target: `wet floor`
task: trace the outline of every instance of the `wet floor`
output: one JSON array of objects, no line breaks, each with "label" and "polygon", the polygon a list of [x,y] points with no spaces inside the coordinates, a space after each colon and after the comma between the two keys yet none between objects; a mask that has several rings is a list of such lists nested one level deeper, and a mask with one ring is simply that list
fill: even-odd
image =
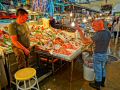
[{"label": "wet floor", "polygon": [[[66,63],[64,66],[53,75],[52,75],[45,79],[41,82],[40,81],[40,86],[41,90],[96,90],[90,87],[89,86],[89,82],[85,80],[84,81],[83,74],[83,65],[82,61],[77,60],[77,61],[74,62],[74,68],[72,77],[72,81],[70,83],[70,73],[71,67],[70,69],[71,64],[67,62]],[[116,61],[118,62],[113,62],[109,64],[107,64],[107,79],[105,83],[105,87],[101,89],[104,90],[120,90],[120,70],[119,72],[120,68],[120,61]],[[119,41],[116,46],[116,48],[113,41],[113,39],[110,46],[110,49],[109,54],[118,58],[119,60],[120,58],[120,38]]]}]

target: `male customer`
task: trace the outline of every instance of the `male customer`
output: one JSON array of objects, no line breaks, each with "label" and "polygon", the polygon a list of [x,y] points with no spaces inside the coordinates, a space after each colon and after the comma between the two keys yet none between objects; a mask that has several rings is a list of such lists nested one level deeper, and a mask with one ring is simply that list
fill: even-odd
[{"label": "male customer", "polygon": [[26,23],[26,22],[28,19],[28,12],[25,10],[21,8],[17,10],[16,14],[17,18],[15,22],[11,23],[9,26],[9,32],[13,46],[13,50],[17,58],[18,62],[18,69],[23,68],[28,66],[28,62],[27,60],[30,52],[28,48],[30,47],[30,43],[29,36],[30,34],[28,26]]},{"label": "male customer", "polygon": [[104,23],[104,21],[102,20],[95,20],[97,21],[93,21],[92,24],[92,28],[94,29],[95,33],[93,36],[94,37],[89,38],[91,37],[85,37],[82,30],[78,27],[80,26],[76,26],[79,28],[77,28],[79,32],[82,39],[83,43],[94,43],[95,45],[93,57],[94,68],[95,76],[95,82],[89,84],[89,85],[97,90],[100,90],[101,85],[103,88],[104,86],[104,84],[106,76],[106,67],[107,55],[107,51],[111,36],[110,32],[108,31],[110,30],[105,30]]}]

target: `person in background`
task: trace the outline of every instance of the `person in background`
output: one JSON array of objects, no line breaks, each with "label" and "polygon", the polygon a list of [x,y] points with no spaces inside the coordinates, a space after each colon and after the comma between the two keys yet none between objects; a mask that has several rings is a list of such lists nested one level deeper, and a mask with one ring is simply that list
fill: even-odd
[{"label": "person in background", "polygon": [[51,27],[55,28],[55,23],[56,25],[55,19],[52,17],[50,17],[50,23]]},{"label": "person in background", "polygon": [[19,9],[18,9],[16,13],[17,17],[16,21],[10,24],[9,27],[9,32],[13,47],[12,45],[12,47],[18,61],[18,69],[23,68],[28,66],[28,61],[27,61],[30,51],[29,52],[30,42],[29,38],[30,32],[28,26],[26,22],[28,19],[28,12],[25,10],[21,8]]},{"label": "person in background", "polygon": [[56,23],[56,20],[52,17],[50,17],[50,21],[48,22],[50,22],[50,26],[57,29],[60,29],[62,25],[58,23]]},{"label": "person in background", "polygon": [[114,40],[116,37],[118,33],[118,37],[120,37],[120,22],[119,17],[115,17],[112,24],[112,30],[114,34]]},{"label": "person in background", "polygon": [[116,15],[113,19],[112,26],[117,22],[119,21],[119,17],[116,17]]},{"label": "person in background", "polygon": [[84,33],[83,32],[77,24],[77,28],[80,34],[81,38],[83,42],[84,43],[88,43],[88,44],[92,43],[90,44],[94,43],[95,47],[94,50],[93,54],[94,52],[93,57],[94,68],[95,76],[95,82],[93,82],[89,83],[89,85],[97,90],[100,90],[101,86],[104,87],[105,85],[104,86],[106,75],[106,69],[107,55],[107,51],[109,43],[111,38],[111,34],[109,30],[105,30],[104,25],[104,21],[102,20],[96,20],[92,22],[92,28],[94,29],[95,33],[92,37],[85,37]]}]

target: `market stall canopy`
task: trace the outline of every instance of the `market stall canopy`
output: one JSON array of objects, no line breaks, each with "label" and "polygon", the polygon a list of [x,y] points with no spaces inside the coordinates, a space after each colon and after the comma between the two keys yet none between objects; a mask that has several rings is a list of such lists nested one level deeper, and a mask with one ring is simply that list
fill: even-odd
[{"label": "market stall canopy", "polygon": [[99,7],[95,6],[94,6],[90,8],[92,9],[90,10],[93,10],[97,12],[100,12],[101,11]]},{"label": "market stall canopy", "polygon": [[112,15],[114,15],[116,13],[120,12],[120,4],[118,4],[115,6],[114,7],[112,10]]}]

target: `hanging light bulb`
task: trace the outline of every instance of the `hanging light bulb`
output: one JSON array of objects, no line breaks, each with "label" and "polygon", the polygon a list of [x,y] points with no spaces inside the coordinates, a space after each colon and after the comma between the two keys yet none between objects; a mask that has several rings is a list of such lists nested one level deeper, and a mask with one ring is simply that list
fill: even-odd
[{"label": "hanging light bulb", "polygon": [[100,13],[100,16],[102,16],[102,13]]},{"label": "hanging light bulb", "polygon": [[84,23],[88,22],[87,21],[86,17],[85,19],[84,17],[82,21],[84,22],[82,23]]},{"label": "hanging light bulb", "polygon": [[70,16],[71,18],[73,15],[71,11]]},{"label": "hanging light bulb", "polygon": [[74,21],[76,21],[76,18],[74,18]]},{"label": "hanging light bulb", "polygon": [[75,22],[72,22],[71,25],[73,28],[75,26]]}]

